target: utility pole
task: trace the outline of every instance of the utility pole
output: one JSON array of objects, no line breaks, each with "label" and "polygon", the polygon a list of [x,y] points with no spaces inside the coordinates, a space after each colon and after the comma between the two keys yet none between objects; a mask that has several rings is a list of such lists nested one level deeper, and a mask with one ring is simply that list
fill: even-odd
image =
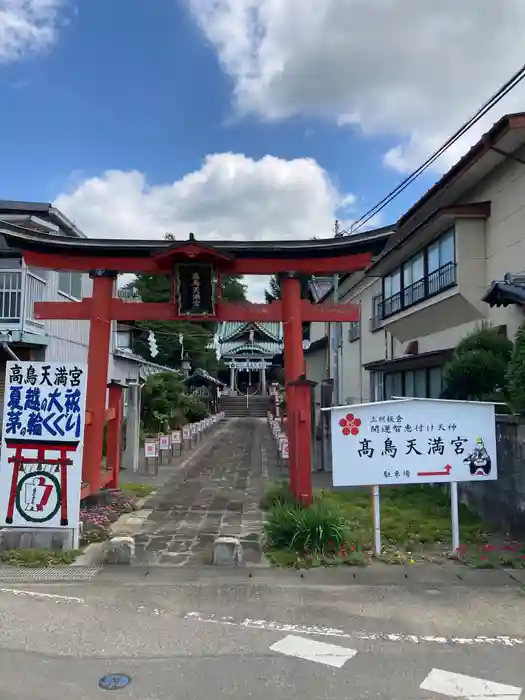
[{"label": "utility pole", "polygon": [[[339,363],[339,350],[340,324],[334,323],[330,328],[331,365],[332,369],[331,375],[333,380],[333,403],[338,406],[340,402],[340,397],[339,376],[340,372]],[[333,303],[338,305],[339,297],[339,273],[333,275]],[[334,237],[339,237],[342,235],[340,229],[339,220],[334,221]]]}]

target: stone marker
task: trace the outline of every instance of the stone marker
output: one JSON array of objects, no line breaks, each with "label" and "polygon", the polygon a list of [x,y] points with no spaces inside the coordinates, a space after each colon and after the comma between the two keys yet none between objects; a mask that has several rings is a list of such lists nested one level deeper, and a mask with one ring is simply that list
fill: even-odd
[{"label": "stone marker", "polygon": [[109,564],[131,564],[135,557],[135,543],[132,537],[123,536],[119,537],[114,537],[107,542],[105,553],[105,561]]},{"label": "stone marker", "polygon": [[35,528],[26,528],[19,527],[15,528],[0,528],[0,550],[25,549],[47,549],[57,551],[65,551],[73,549],[73,532],[71,529]]},{"label": "stone marker", "polygon": [[238,538],[225,536],[220,536],[215,539],[213,547],[213,564],[221,566],[241,566],[244,562],[243,549]]}]

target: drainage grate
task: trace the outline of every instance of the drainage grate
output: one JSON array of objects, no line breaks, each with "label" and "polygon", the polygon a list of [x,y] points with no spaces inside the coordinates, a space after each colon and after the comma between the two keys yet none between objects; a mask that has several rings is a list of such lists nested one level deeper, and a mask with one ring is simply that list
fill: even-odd
[{"label": "drainage grate", "polygon": [[72,566],[70,567],[27,568],[9,567],[0,567],[0,581],[34,582],[37,581],[88,581],[94,578],[103,567],[90,567]]}]

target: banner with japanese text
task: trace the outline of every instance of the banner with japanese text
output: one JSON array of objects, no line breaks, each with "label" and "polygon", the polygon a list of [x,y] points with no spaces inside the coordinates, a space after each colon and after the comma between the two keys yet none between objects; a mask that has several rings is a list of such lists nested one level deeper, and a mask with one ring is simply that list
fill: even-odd
[{"label": "banner with japanese text", "polygon": [[333,469],[333,486],[361,486],[496,480],[497,476],[495,413],[494,404],[413,398],[329,409],[331,414]]},{"label": "banner with japanese text", "polygon": [[211,315],[215,313],[214,287],[214,269],[211,265],[199,264],[181,264],[177,266],[176,271],[178,294],[179,313],[190,315]]},{"label": "banner with japanese text", "polygon": [[11,361],[6,363],[6,378],[2,433],[2,447],[0,465],[0,525],[6,526],[79,528],[79,520],[87,370],[84,365],[56,363]]}]

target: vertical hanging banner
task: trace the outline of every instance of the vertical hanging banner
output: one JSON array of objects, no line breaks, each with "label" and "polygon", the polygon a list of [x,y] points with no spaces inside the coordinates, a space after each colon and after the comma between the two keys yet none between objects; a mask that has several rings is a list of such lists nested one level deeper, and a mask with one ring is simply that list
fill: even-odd
[{"label": "vertical hanging banner", "polygon": [[214,269],[212,265],[200,264],[181,264],[176,267],[177,298],[179,309],[179,313],[189,315],[215,315],[214,285]]},{"label": "vertical hanging banner", "polygon": [[78,529],[81,485],[83,440],[84,436],[87,368],[83,365],[39,362],[22,362],[8,361],[6,365],[6,380],[3,419],[2,449],[0,463],[0,526],[61,528]]}]

